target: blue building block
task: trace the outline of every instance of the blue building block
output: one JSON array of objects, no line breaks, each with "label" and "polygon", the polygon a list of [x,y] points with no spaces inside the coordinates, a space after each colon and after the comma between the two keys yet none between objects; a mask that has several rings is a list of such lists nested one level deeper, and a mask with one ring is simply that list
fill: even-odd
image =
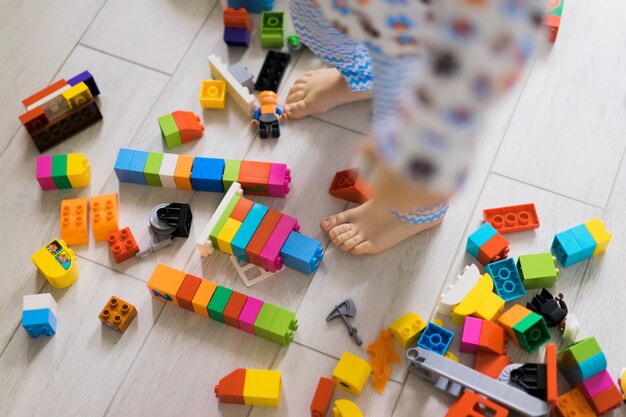
[{"label": "blue building block", "polygon": [[128,172],[129,170],[133,154],[133,150],[125,148],[120,148],[114,167],[114,170],[119,181],[122,182],[129,182],[128,178],[129,178]]},{"label": "blue building block", "polygon": [[231,46],[239,46],[248,47],[250,43],[250,31],[246,28],[229,27],[225,27],[224,31],[224,35],[223,39],[225,43]]},{"label": "blue building block", "polygon": [[479,249],[493,237],[497,234],[496,229],[488,223],[484,223],[481,227],[476,230],[476,231],[469,235],[467,242],[466,249],[474,258],[478,259],[479,255]]},{"label": "blue building block", "polygon": [[77,75],[66,82],[71,86],[79,84],[80,82],[84,82],[90,91],[93,98],[97,97],[100,93],[99,89],[93,77],[87,69],[81,73]]},{"label": "blue building block", "polygon": [[57,320],[52,310],[45,308],[46,309],[26,310],[22,311],[22,326],[28,333],[33,338],[40,335],[51,336],[56,333]]},{"label": "blue building block", "polygon": [[506,259],[489,264],[485,268],[486,272],[492,277],[497,295],[506,302],[526,296],[526,291],[516,266],[515,261],[511,258]]},{"label": "blue building block", "polygon": [[245,249],[267,212],[268,208],[258,203],[254,203],[232,241],[231,244],[234,256],[242,260],[247,262],[247,257],[245,251]]},{"label": "blue building block", "polygon": [[564,268],[576,263],[582,260],[582,249],[576,238],[570,229],[556,234],[551,247],[552,252]]},{"label": "blue building block", "polygon": [[559,368],[562,374],[571,385],[575,385],[606,369],[607,367],[607,362],[605,354],[601,352],[575,365],[567,368]]},{"label": "blue building block", "polygon": [[273,7],[273,0],[228,0],[228,7],[232,7],[236,9],[241,8],[245,8],[249,13],[260,14],[261,12],[271,10]]},{"label": "blue building block", "polygon": [[418,346],[441,355],[444,355],[450,345],[454,335],[454,333],[431,322],[429,322],[418,341]]},{"label": "blue building block", "polygon": [[191,179],[192,189],[198,191],[224,192],[222,180],[225,164],[225,160],[223,159],[199,157],[195,157],[192,168],[191,175]]},{"label": "blue building block", "polygon": [[145,151],[133,150],[133,154],[127,174],[128,182],[138,184],[147,185],[144,172],[145,167],[148,157],[149,153]]},{"label": "blue building block", "polygon": [[282,258],[283,264],[306,274],[311,274],[316,271],[323,257],[323,249],[320,242],[307,236],[303,235],[296,231],[292,231],[283,245],[280,252]]},{"label": "blue building block", "polygon": [[580,246],[582,250],[581,257],[581,261],[592,257],[596,248],[597,244],[595,240],[584,223],[577,226],[570,229]]}]

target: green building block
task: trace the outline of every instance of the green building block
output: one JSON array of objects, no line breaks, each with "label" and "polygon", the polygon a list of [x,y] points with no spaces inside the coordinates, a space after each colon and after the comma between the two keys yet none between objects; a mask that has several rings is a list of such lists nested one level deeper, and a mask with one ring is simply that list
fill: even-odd
[{"label": "green building block", "polygon": [[536,313],[532,312],[515,325],[513,329],[521,348],[529,352],[534,352],[536,350],[550,339],[550,334],[545,321],[543,317]]},{"label": "green building block", "polygon": [[235,194],[232,199],[226,207],[210,234],[210,238],[213,246],[216,250],[219,247],[217,241],[217,237],[230,215],[241,198],[241,195]]},{"label": "green building block", "polygon": [[282,48],[284,41],[284,12],[279,12],[269,11],[267,12],[262,12],[261,21],[261,32],[260,30],[261,46],[264,48]]},{"label": "green building block", "polygon": [[270,332],[270,340],[284,346],[289,344],[293,339],[293,332],[297,330],[298,326],[298,322],[294,313],[278,307],[277,313],[271,325]]},{"label": "green building block", "polygon": [[255,335],[271,342],[271,327],[274,320],[278,312],[279,308],[268,303],[264,303],[255,321],[254,326]]},{"label": "green building block", "polygon": [[168,148],[171,148],[183,145],[182,144],[182,139],[172,114],[168,114],[158,118],[159,127],[164,138]]},{"label": "green building block", "polygon": [[238,181],[241,163],[241,160],[233,160],[227,159],[225,162],[225,166],[222,178],[223,185],[224,191],[228,191],[233,182],[237,182]]},{"label": "green building block", "polygon": [[207,307],[208,312],[211,319],[224,323],[224,319],[223,312],[226,307],[231,296],[234,290],[232,290],[218,285]]},{"label": "green building block", "polygon": [[602,352],[601,348],[595,337],[589,337],[568,346],[558,352],[558,364],[559,368],[566,368],[577,365],[590,358]]},{"label": "green building block", "polygon": [[71,184],[67,175],[67,154],[61,155],[52,155],[52,179],[55,184],[57,189],[67,189],[72,188]]},{"label": "green building block", "polygon": [[160,180],[159,173],[161,165],[163,158],[163,153],[149,152],[145,167],[144,168],[144,174],[146,181],[148,185],[161,187],[162,185]]},{"label": "green building block", "polygon": [[538,254],[523,255],[518,258],[517,267],[521,278],[526,289],[539,289],[552,287],[556,282],[560,271],[556,267],[556,259],[550,252]]}]

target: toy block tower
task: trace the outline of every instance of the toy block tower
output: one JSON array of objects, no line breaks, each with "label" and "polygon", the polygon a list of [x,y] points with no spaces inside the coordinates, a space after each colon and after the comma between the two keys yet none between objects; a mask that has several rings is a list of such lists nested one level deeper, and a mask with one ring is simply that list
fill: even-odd
[{"label": "toy block tower", "polygon": [[30,336],[34,338],[40,335],[50,336],[55,335],[57,323],[57,304],[50,293],[43,294],[27,295],[23,297],[22,327],[27,331]]},{"label": "toy block tower", "polygon": [[544,318],[538,314],[531,311],[520,305],[515,305],[502,314],[498,319],[498,323],[505,331],[509,337],[515,344],[528,352],[534,352],[551,338]]},{"label": "toy block tower", "polygon": [[604,223],[599,219],[595,218],[580,225],[556,234],[552,244],[552,251],[563,267],[567,267],[576,263],[590,258],[598,254],[605,252],[613,235],[607,231]]},{"label": "toy block tower", "polygon": [[253,27],[252,21],[246,9],[242,8],[236,9],[229,7],[224,12],[224,42],[230,46],[241,46],[248,47],[250,43],[250,37]]},{"label": "toy block tower", "polygon": [[158,118],[158,123],[163,137],[168,148],[180,146],[193,140],[200,139],[203,135],[204,127],[200,122],[200,118],[192,112],[177,110],[170,114],[165,115]]},{"label": "toy block tower", "polygon": [[492,262],[507,258],[509,250],[508,246],[509,242],[489,223],[485,223],[478,229],[469,236],[467,241],[466,250],[484,266]]}]

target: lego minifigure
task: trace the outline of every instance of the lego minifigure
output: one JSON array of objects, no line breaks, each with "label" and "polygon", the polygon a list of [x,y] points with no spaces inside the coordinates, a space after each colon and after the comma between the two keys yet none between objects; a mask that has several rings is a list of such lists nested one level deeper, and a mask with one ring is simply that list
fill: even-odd
[{"label": "lego minifigure", "polygon": [[254,125],[259,125],[259,136],[263,139],[267,138],[270,131],[272,137],[276,138],[280,137],[279,119],[286,119],[287,117],[282,108],[276,105],[277,103],[277,94],[272,91],[262,91],[259,96],[260,108],[255,111],[254,118],[250,123]]}]

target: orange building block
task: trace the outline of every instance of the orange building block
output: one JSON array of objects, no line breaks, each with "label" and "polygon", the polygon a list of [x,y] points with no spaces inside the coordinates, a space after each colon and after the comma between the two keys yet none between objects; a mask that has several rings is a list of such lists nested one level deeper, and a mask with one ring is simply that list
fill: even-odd
[{"label": "orange building block", "polygon": [[37,107],[19,116],[20,121],[28,132],[34,132],[42,128],[48,124],[49,120],[45,112],[42,107]]},{"label": "orange building block", "polygon": [[181,271],[162,264],[158,264],[148,282],[147,281],[147,286],[152,296],[167,302],[179,306],[176,296],[187,274]]},{"label": "orange building block", "polygon": [[493,262],[507,258],[509,251],[509,241],[497,232],[493,237],[479,248],[479,253],[478,260],[482,265],[486,265]]},{"label": "orange building block", "polygon": [[500,355],[505,354],[505,336],[504,329],[497,324],[487,320],[483,320],[482,323],[479,341],[478,350],[481,350]]},{"label": "orange building block", "polygon": [[519,346],[513,327],[532,312],[521,305],[514,305],[498,317],[498,324],[504,329],[511,340],[518,346]]},{"label": "orange building block", "polygon": [[52,84],[36,93],[22,100],[23,106],[28,107],[53,93],[69,84],[67,82],[64,78]]},{"label": "orange building block", "polygon": [[268,212],[267,212],[246,248],[245,251],[248,262],[256,265],[260,265],[260,254],[283,214],[271,208],[269,208]]},{"label": "orange building block", "polygon": [[203,136],[204,126],[200,122],[200,118],[192,112],[179,110],[173,112],[172,115],[180,134],[182,143],[187,143],[193,140],[199,139]]},{"label": "orange building block", "polygon": [[483,352],[478,350],[475,357],[474,370],[479,372],[494,379],[498,379],[499,375],[505,367],[511,364],[509,357],[505,355],[498,355],[487,352]]},{"label": "orange building block", "polygon": [[350,169],[348,170],[340,171],[336,173],[328,193],[337,198],[361,204],[371,199],[372,193],[368,184],[360,177],[357,169]]},{"label": "orange building block", "polygon": [[236,291],[233,291],[223,312],[224,323],[232,327],[239,328],[239,323],[238,319],[241,312],[248,298],[249,297],[245,295]]},{"label": "orange building block", "polygon": [[333,380],[325,377],[320,377],[317,388],[310,406],[311,417],[325,417],[331,402],[334,391],[335,384]]},{"label": "orange building block", "polygon": [[117,193],[112,193],[95,197],[91,197],[90,205],[91,207],[91,226],[95,241],[100,242],[105,240],[107,234],[114,232],[118,230],[118,210]]},{"label": "orange building block", "polygon": [[107,304],[99,315],[99,318],[103,324],[123,334],[137,315],[137,311],[133,305],[125,301],[114,296],[112,296]]},{"label": "orange building block", "polygon": [[574,389],[558,397],[556,405],[556,415],[559,417],[598,417],[592,409],[590,405],[586,400],[580,391],[576,387]]},{"label": "orange building block", "polygon": [[254,202],[243,197],[240,199],[231,213],[229,217],[233,219],[238,221],[243,222],[254,204]]},{"label": "orange building block", "polygon": [[452,406],[445,415],[445,417],[507,417],[509,413],[507,409],[467,389]]},{"label": "orange building block", "polygon": [[195,311],[193,304],[193,299],[202,281],[201,278],[188,274],[187,274],[184,279],[176,295],[176,299],[179,306],[190,311]]},{"label": "orange building block", "polygon": [[87,244],[89,240],[88,235],[88,226],[87,222],[88,214],[87,209],[89,201],[85,198],[79,198],[77,199],[63,200],[61,205],[60,233],[62,238],[69,246]]},{"label": "orange building block", "polygon": [[225,27],[242,28],[246,28],[250,31],[254,30],[251,18],[249,14],[245,8],[240,8],[236,10],[232,7],[228,7],[223,13],[224,19],[224,23]]},{"label": "orange building block", "polygon": [[240,183],[244,193],[256,195],[269,195],[269,178],[272,164],[267,162],[242,161],[240,167],[238,182]]},{"label": "orange building block", "polygon": [[192,301],[193,309],[195,313],[208,317],[209,317],[208,310],[208,306],[215,291],[217,287],[217,284],[206,280],[202,280],[200,285],[195,294]]},{"label": "orange building block", "polygon": [[179,155],[178,158],[174,173],[174,180],[177,188],[180,189],[192,190],[191,179],[191,174],[192,168],[194,161],[194,157],[187,155]]},{"label": "orange building block", "polygon": [[622,404],[622,396],[618,389],[614,384],[610,388],[596,395],[590,399],[591,404],[594,410],[598,415],[602,415],[607,413],[611,410],[620,407]]},{"label": "orange building block", "polygon": [[546,367],[546,386],[547,384],[546,400],[551,406],[553,412],[557,401],[558,393],[557,359],[557,350],[556,345],[552,343],[548,343],[546,347],[545,361]]},{"label": "orange building block", "polygon": [[379,394],[383,393],[387,382],[390,377],[392,364],[400,362],[400,357],[397,353],[393,344],[393,336],[390,330],[385,329],[381,331],[378,339],[367,347],[367,353],[371,355],[369,362],[373,370],[372,384],[374,388]]},{"label": "orange building block", "polygon": [[139,248],[130,229],[127,227],[122,230],[107,234],[106,239],[108,243],[110,252],[112,253],[115,259],[118,264],[134,257],[137,252],[139,252]]},{"label": "orange building block", "polygon": [[220,380],[218,384],[214,388],[214,392],[220,403],[245,404],[244,393],[244,388],[246,376],[246,369],[242,368],[238,368]]}]

